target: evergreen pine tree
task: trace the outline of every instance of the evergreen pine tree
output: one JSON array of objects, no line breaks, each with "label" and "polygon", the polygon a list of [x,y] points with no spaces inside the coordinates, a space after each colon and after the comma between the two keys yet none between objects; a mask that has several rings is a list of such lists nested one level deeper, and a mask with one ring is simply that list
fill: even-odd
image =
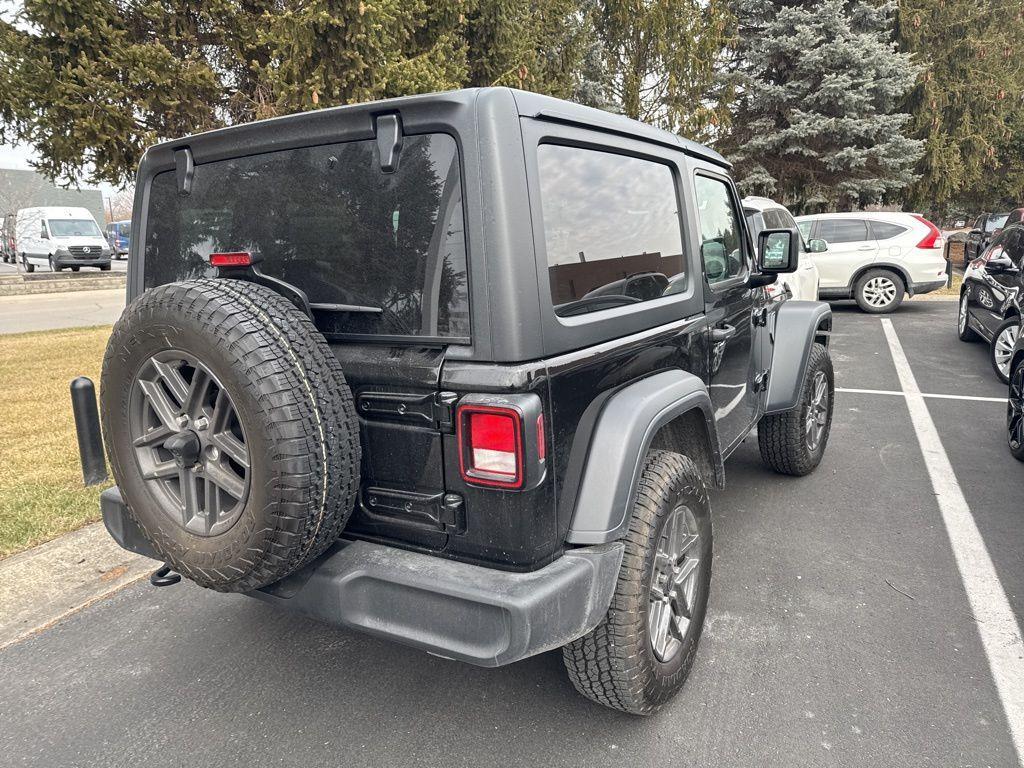
[{"label": "evergreen pine tree", "polygon": [[904,105],[912,115],[911,134],[924,141],[924,154],[917,167],[921,177],[908,189],[908,201],[913,207],[945,211],[953,207],[984,208],[1017,205],[1024,192],[1024,158],[1020,131],[1024,128],[1024,57],[1020,53],[1020,29],[1024,16],[1024,3],[1018,0],[899,0],[898,36],[901,47],[924,67]]},{"label": "evergreen pine tree", "polygon": [[605,89],[612,105],[627,116],[699,139],[705,138],[728,118],[725,104],[711,97],[722,50],[731,42],[732,19],[724,0],[599,0],[594,11],[596,33],[605,59]]},{"label": "evergreen pine tree", "polygon": [[770,195],[799,211],[831,208],[845,209],[876,202],[901,190],[914,180],[913,165],[922,153],[921,142],[905,135],[909,116],[897,109],[919,72],[907,54],[898,52],[894,44],[892,18],[896,2],[868,0],[733,0],[739,27],[739,41],[726,82],[736,95],[731,131],[718,145],[735,163],[742,188],[747,192]]}]

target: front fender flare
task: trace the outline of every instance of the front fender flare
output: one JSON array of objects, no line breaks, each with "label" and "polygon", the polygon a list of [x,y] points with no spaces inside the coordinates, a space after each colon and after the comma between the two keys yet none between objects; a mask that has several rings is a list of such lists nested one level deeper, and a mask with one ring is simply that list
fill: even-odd
[{"label": "front fender flare", "polygon": [[785,301],[778,311],[773,334],[774,342],[766,409],[766,413],[780,413],[791,409],[797,405],[809,357],[817,337],[823,330],[831,328],[832,314],[829,304],[823,302]]},{"label": "front fender flare", "polygon": [[695,375],[678,369],[655,374],[630,385],[613,395],[603,408],[593,433],[566,541],[572,544],[599,544],[618,540],[628,529],[630,514],[645,456],[659,429],[692,410],[701,413],[711,455],[707,457],[713,468],[717,485],[724,483],[724,469],[711,402],[705,383]]}]

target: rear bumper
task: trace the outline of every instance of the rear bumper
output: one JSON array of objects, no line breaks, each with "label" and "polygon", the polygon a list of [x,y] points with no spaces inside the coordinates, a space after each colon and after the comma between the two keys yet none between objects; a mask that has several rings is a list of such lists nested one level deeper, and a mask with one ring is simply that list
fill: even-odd
[{"label": "rear bumper", "polygon": [[947,283],[947,279],[941,279],[924,282],[916,282],[911,284],[909,291],[911,296],[919,294],[928,293],[939,289],[945,287]]},{"label": "rear bumper", "polygon": [[[601,621],[610,603],[623,553],[621,542],[570,550],[546,567],[527,573],[506,572],[372,543],[342,539],[307,568],[249,595],[264,601],[329,623],[397,641],[438,655],[487,667],[502,666],[561,646],[585,634]],[[120,546],[148,557],[158,557],[126,511],[116,487],[102,493],[101,508],[107,529]]]}]

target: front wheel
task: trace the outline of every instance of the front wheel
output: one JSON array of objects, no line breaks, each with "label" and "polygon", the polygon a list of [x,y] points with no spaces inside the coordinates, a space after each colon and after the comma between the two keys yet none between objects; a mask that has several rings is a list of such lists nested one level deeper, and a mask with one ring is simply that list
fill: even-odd
[{"label": "front wheel", "polygon": [[711,579],[712,533],[710,503],[701,475],[692,460],[680,454],[652,450],[647,456],[637,491],[616,588],[606,616],[594,630],[563,647],[563,659],[570,678],[578,692],[598,703],[633,714],[651,714],[667,702],[681,689],[693,664],[706,612]]},{"label": "front wheel", "polygon": [[764,415],[758,425],[758,445],[763,462],[773,470],[782,474],[801,476],[811,473],[821,461],[830,435],[834,396],[834,371],[827,348],[815,342],[806,368],[799,401],[794,408],[780,413]]},{"label": "front wheel", "polygon": [[905,291],[904,283],[898,275],[888,269],[872,269],[867,272],[857,281],[854,291],[854,298],[862,311],[875,314],[894,312],[902,303]]},{"label": "front wheel", "polygon": [[1011,357],[1020,332],[1020,318],[1012,317],[1005,320],[997,329],[992,339],[990,347],[990,360],[997,375],[1003,383],[1009,383]]}]

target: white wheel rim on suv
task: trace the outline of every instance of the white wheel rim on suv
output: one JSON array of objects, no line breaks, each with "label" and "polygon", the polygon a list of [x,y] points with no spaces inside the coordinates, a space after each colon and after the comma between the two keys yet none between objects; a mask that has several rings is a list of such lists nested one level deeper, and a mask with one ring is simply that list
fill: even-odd
[{"label": "white wheel rim on suv", "polygon": [[884,307],[890,304],[895,300],[897,293],[897,288],[893,281],[887,277],[880,276],[872,278],[865,283],[862,291],[862,295],[866,303],[873,307],[879,308]]},{"label": "white wheel rim on suv", "polygon": [[1002,375],[1008,377],[1009,375],[1009,365],[1011,356],[1019,335],[1020,325],[1008,325],[996,338],[993,347],[993,354],[996,366]]}]

